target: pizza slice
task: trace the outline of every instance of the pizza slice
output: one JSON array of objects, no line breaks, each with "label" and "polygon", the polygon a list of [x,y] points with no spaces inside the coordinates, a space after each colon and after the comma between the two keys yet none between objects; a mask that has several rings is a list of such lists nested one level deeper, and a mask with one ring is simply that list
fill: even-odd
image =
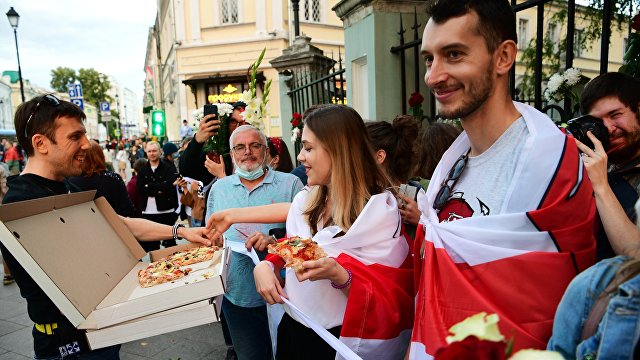
[{"label": "pizza slice", "polygon": [[268,245],[268,252],[282,257],[285,261],[285,267],[290,267],[299,272],[303,271],[302,262],[309,260],[317,260],[327,256],[323,249],[314,241],[310,239],[303,239],[297,236],[293,237],[287,238],[280,241],[275,244]]},{"label": "pizza slice", "polygon": [[216,246],[206,247],[208,246],[203,246],[194,248],[184,251],[177,252],[166,258],[166,260],[178,265],[179,266],[184,266],[206,261],[207,261],[213,258],[214,254],[219,248]]},{"label": "pizza slice", "polygon": [[165,260],[161,260],[149,264],[146,268],[139,271],[138,273],[138,277],[141,287],[146,288],[160,284],[174,281],[186,276],[191,272],[191,268],[187,268],[181,269],[179,265]]}]

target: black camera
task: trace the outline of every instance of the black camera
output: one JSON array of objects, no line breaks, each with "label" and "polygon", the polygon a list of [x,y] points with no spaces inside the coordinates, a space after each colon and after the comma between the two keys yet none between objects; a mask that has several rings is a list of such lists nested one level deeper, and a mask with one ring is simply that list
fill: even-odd
[{"label": "black camera", "polygon": [[593,150],[595,147],[593,143],[587,135],[587,131],[590,131],[602,144],[605,151],[609,148],[609,134],[607,129],[604,124],[603,120],[590,115],[585,115],[572,119],[567,122],[566,130],[578,140]]}]

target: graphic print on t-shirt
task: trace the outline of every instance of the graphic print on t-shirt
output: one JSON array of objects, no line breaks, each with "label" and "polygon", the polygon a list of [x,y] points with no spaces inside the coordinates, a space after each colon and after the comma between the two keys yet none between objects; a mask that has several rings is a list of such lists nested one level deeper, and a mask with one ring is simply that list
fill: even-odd
[{"label": "graphic print on t-shirt", "polygon": [[[464,197],[464,192],[454,192],[447,202],[442,208],[438,214],[439,222],[451,222],[456,220],[473,216],[475,212],[473,208]],[[477,215],[486,216],[490,214],[490,209],[483,201],[476,197],[475,199],[478,204],[477,208],[481,212]]]}]

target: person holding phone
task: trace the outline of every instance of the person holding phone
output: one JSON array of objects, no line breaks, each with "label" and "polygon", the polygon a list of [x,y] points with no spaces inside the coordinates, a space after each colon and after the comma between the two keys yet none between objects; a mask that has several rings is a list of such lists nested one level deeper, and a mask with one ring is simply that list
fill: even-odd
[{"label": "person holding phone", "polygon": [[[208,114],[201,120],[193,139],[181,155],[179,161],[179,170],[182,175],[201,181],[205,184],[209,184],[216,178],[220,178],[233,173],[232,164],[225,164],[225,167],[218,166],[203,153],[202,149],[207,139],[216,134],[220,126],[220,122],[216,114]],[[239,101],[233,104],[233,112],[229,117],[227,123],[229,137],[238,126],[244,124],[242,114],[246,107],[246,103]]]}]

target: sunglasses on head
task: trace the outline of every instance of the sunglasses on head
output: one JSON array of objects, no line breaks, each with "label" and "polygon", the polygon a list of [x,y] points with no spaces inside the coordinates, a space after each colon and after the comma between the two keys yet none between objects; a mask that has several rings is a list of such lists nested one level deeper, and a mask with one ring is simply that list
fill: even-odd
[{"label": "sunglasses on head", "polygon": [[40,100],[36,103],[36,105],[34,109],[30,114],[26,122],[25,126],[24,135],[25,139],[28,139],[28,126],[34,115],[39,108],[42,103],[45,102],[51,106],[56,107],[60,105],[60,100],[53,95],[52,94],[48,94],[43,96],[42,96]]},{"label": "sunglasses on head", "polygon": [[[460,177],[466,166],[468,159],[469,149],[465,154],[461,155],[453,165],[448,174],[447,178],[443,181],[434,201],[433,208],[438,211],[442,209],[452,195],[452,191]],[[449,184],[450,180],[454,182],[450,186]]]}]

